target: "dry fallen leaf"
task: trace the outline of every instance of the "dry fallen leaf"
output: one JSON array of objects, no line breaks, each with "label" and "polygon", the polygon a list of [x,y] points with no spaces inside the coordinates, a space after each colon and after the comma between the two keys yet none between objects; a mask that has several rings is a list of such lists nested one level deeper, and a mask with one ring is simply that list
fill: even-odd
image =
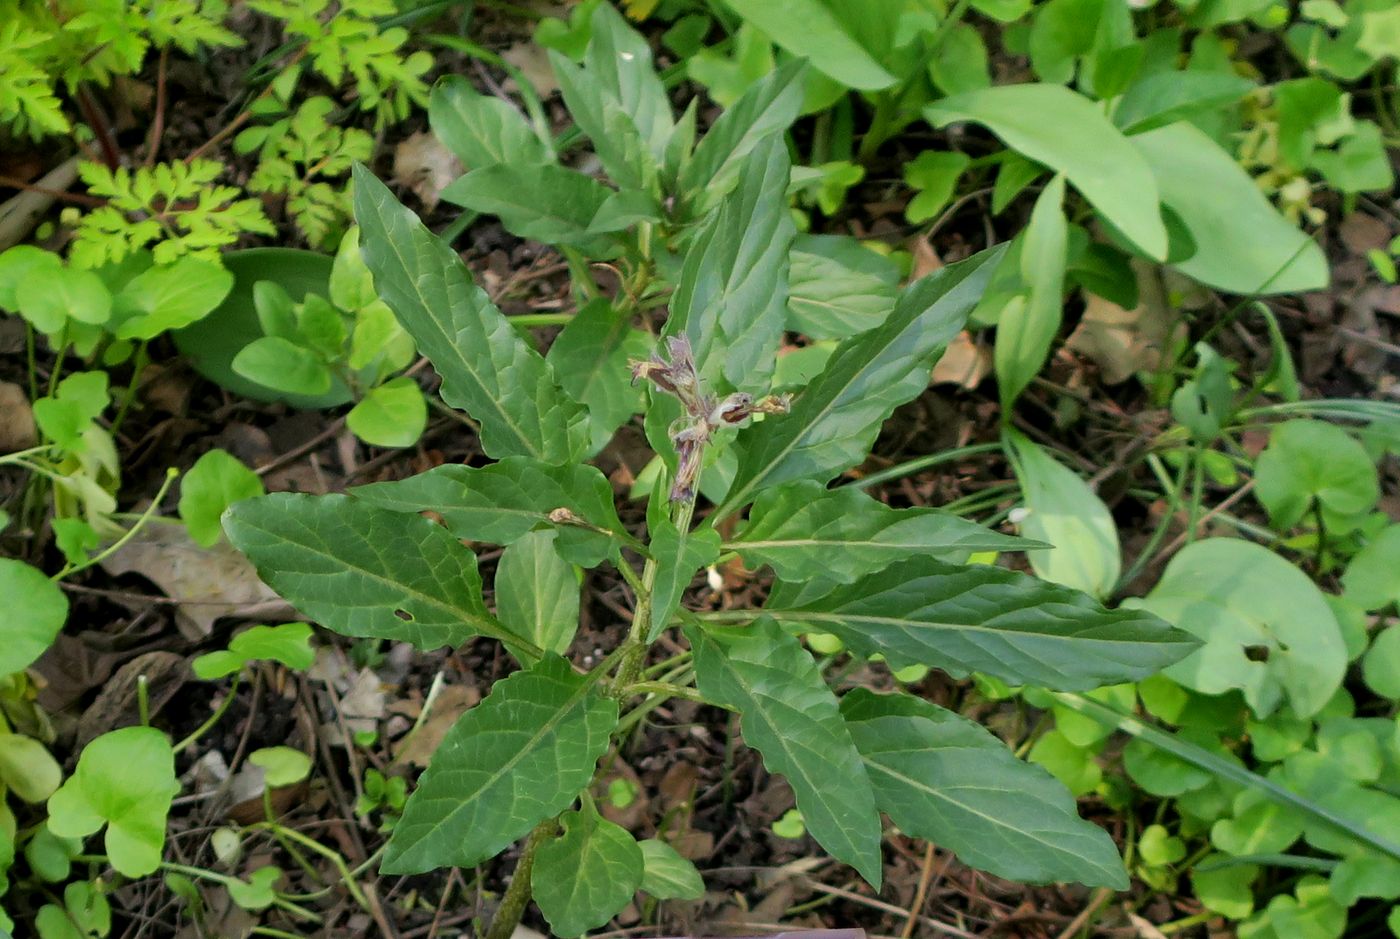
[{"label": "dry fallen leaf", "polygon": [[519,69],[541,98],[547,98],[559,89],[546,49],[532,42],[517,42],[501,54],[505,61]]},{"label": "dry fallen leaf", "polygon": [[0,382],[0,454],[26,449],[35,445],[38,438],[31,407],[24,390],[17,384],[6,382]]},{"label": "dry fallen leaf", "polygon": [[1086,309],[1079,324],[1066,341],[1066,346],[1096,363],[1101,370],[1104,383],[1112,385],[1124,382],[1137,372],[1156,368],[1170,335],[1183,327],[1179,318],[1171,309],[1158,282],[1139,268],[1140,299],[1137,307],[1129,311],[1101,297],[1086,293]]},{"label": "dry fallen leaf", "polygon": [[947,349],[932,370],[932,384],[956,384],[970,391],[979,385],[991,369],[992,359],[990,348],[977,343],[967,331],[962,331],[950,342]]},{"label": "dry fallen leaf", "polygon": [[480,694],[475,687],[467,685],[444,685],[434,700],[428,717],[416,730],[412,731],[397,743],[393,760],[397,764],[408,763],[426,768],[432,755],[460,716],[479,701]]},{"label": "dry fallen leaf", "polygon": [[273,591],[259,580],[251,564],[231,546],[222,541],[207,549],[193,543],[182,525],[152,523],[100,563],[112,575],[137,573],[154,583],[168,597],[181,601],[176,620],[182,635],[195,641],[209,635],[216,620],[227,615],[267,618],[292,618],[295,614]]},{"label": "dry fallen leaf", "polygon": [[394,154],[393,175],[394,182],[413,191],[423,204],[425,210],[430,211],[439,204],[441,191],[463,173],[463,163],[430,131],[421,131],[413,134],[396,146]]}]

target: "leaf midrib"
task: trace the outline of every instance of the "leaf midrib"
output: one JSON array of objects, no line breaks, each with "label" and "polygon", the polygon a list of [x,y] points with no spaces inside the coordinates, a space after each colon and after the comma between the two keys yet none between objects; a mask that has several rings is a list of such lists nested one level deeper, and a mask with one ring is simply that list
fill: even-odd
[{"label": "leaf midrib", "polygon": [[[820,611],[790,610],[762,610],[761,615],[770,616],[781,621],[858,623],[902,627],[921,627],[937,631],[980,632],[1006,636],[1022,636],[1035,637],[1064,642],[1093,642],[1102,644],[1136,646],[1141,645],[1145,639],[1121,640],[1029,631],[1023,628],[1003,629],[972,623],[955,623],[936,620],[923,620],[866,614],[825,613]],[[1165,642],[1159,645],[1173,644]]]}]

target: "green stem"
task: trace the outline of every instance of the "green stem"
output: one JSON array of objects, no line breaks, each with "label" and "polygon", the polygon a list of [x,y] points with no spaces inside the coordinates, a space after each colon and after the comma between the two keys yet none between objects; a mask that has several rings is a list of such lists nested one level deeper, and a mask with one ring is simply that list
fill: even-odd
[{"label": "green stem", "polygon": [[330,862],[341,876],[348,891],[358,904],[367,911],[371,909],[369,902],[351,873],[344,859],[340,854],[309,837],[295,830],[273,822],[265,822],[249,827],[255,829],[267,830],[285,837],[319,854]]},{"label": "green stem", "polygon": [[985,453],[999,452],[1002,448],[1000,443],[986,443],[966,446],[919,458],[902,463],[852,481],[846,484],[862,489],[867,489],[895,479],[899,479],[942,464]]},{"label": "green stem", "polygon": [[151,519],[178,474],[177,470],[169,468],[165,480],[147,508],[138,518],[135,524],[120,537],[105,549],[79,564],[68,564],[50,579],[55,582],[103,561],[117,551],[137,534]]},{"label": "green stem", "polygon": [[554,834],[557,825],[553,818],[539,824],[529,835],[509,885],[483,939],[510,939],[519,924],[531,895],[530,882],[536,853],[540,845]]},{"label": "green stem", "polygon": [[575,314],[571,312],[538,314],[521,314],[511,315],[506,318],[513,326],[522,327],[538,327],[562,325],[566,325],[573,320]]},{"label": "green stem", "polygon": [[677,697],[692,701],[701,702],[706,700],[694,689],[661,681],[637,681],[626,688],[628,695],[653,694],[663,695],[669,697]]}]

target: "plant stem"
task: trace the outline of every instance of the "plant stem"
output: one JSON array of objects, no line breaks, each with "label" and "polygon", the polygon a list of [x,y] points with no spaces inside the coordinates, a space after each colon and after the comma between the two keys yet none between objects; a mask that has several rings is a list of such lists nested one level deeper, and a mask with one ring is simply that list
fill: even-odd
[{"label": "plant stem", "polygon": [[104,550],[77,565],[69,564],[52,576],[51,580],[56,582],[79,571],[95,565],[113,554],[138,533],[152,517],[175,479],[179,475],[177,470],[170,468],[163,483],[148,507],[138,518],[131,528]]},{"label": "plant stem", "polygon": [[483,939],[509,939],[519,924],[531,895],[530,881],[537,849],[544,841],[553,836],[557,826],[555,820],[551,818],[541,823],[529,835],[509,885]]}]

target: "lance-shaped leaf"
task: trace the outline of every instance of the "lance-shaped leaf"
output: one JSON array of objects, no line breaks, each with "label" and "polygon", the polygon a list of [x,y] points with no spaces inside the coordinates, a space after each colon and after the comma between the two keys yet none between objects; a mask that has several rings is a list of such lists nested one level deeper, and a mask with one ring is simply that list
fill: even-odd
[{"label": "lance-shaped leaf", "polygon": [[[503,624],[547,652],[564,653],[571,643],[577,629],[580,603],[580,581],[576,568],[561,558],[554,549],[555,531],[532,531],[504,549],[498,562],[494,582],[497,616]],[[533,658],[523,655],[516,655],[524,661],[533,662]]]},{"label": "lance-shaped leaf", "polygon": [[726,550],[737,550],[749,565],[769,564],[783,581],[797,582],[820,578],[846,583],[905,558],[937,553],[950,554],[985,551],[1020,551],[1045,545],[994,531],[950,513],[926,508],[893,509],[852,486],[829,490],[817,481],[797,481],[761,493],[751,510],[749,521],[737,538],[725,545]]},{"label": "lance-shaped leaf", "polygon": [[600,4],[594,11],[591,21],[591,38],[585,53],[584,64],[590,80],[598,84],[606,96],[617,102],[623,113],[627,114],[659,162],[674,124],[669,98],[664,85],[654,69],[651,50],[645,37],[629,25],[622,15],[610,4]]},{"label": "lance-shaped leaf", "polygon": [[566,106],[577,127],[592,141],[594,151],[608,176],[624,190],[652,191],[657,180],[659,168],[632,118],[592,75],[555,50],[549,50],[549,59]]},{"label": "lance-shaped leaf", "polygon": [[929,371],[944,347],[960,330],[988,284],[1004,249],[998,246],[918,280],[902,293],[893,312],[882,324],[839,344],[823,372],[807,386],[787,415],[772,417],[741,432],[737,442],[742,452],[735,480],[714,518],[718,521],[751,500],[759,490],[795,479],[828,479],[865,458],[881,424],[897,406],[913,399],[928,386]]},{"label": "lance-shaped leaf", "polygon": [[765,608],[764,613],[787,625],[836,634],[858,655],[884,654],[894,669],[916,664],[938,667],[960,676],[975,670],[988,673],[1014,684],[1029,684],[1060,690],[1081,690],[1143,678],[1185,657],[1199,644],[1190,635],[1138,610],[1108,610],[1086,594],[991,565],[954,566],[925,557],[900,562],[802,605],[789,608]]},{"label": "lance-shaped leaf", "polygon": [[534,529],[551,523],[551,513],[564,508],[582,524],[565,521],[557,525],[556,548],[564,559],[582,566],[595,566],[618,550],[624,530],[616,512],[611,485],[597,468],[587,465],[553,466],[524,457],[510,457],[483,467],[445,465],[401,481],[370,484],[352,490],[353,497],[379,507],[400,512],[432,511],[440,515],[450,532],[460,539],[509,545]]},{"label": "lance-shaped leaf", "polygon": [[956,853],[963,862],[1005,878],[1026,882],[1076,881],[1088,885],[1127,889],[1127,876],[1112,839],[1105,831],[1079,817],[1071,793],[1044,769],[1018,760],[1002,742],[976,723],[926,701],[904,694],[882,695],[858,688],[842,698],[841,709],[871,780],[880,809],[906,834],[931,841]]},{"label": "lance-shaped leaf", "polygon": [[678,285],[671,299],[668,333],[688,335],[701,376],[715,388],[727,386],[747,392],[767,391],[787,312],[789,251],[796,231],[784,199],[791,169],[784,140],[774,135],[757,146],[746,159],[739,183],[704,224],[687,249]]},{"label": "lance-shaped leaf", "polygon": [[600,693],[591,677],[575,673],[565,660],[551,654],[530,669],[518,671],[495,684],[485,701],[462,716],[447,734],[409,800],[389,842],[382,871],[397,874],[417,873],[448,866],[470,867],[492,857],[546,819],[564,811],[590,781],[619,716],[616,702]]},{"label": "lance-shaped leaf", "polygon": [[499,163],[544,163],[552,161],[552,155],[530,125],[512,105],[498,97],[482,95],[464,76],[447,75],[433,87],[429,100],[429,120],[434,133],[470,170]]},{"label": "lance-shaped leaf", "polygon": [[531,876],[531,887],[536,903],[549,922],[554,935],[568,939],[605,924],[628,903],[643,881],[645,865],[643,850],[627,830],[603,818],[589,805],[582,810],[568,813],[561,820],[564,831],[561,836],[542,845],[538,851]]},{"label": "lance-shaped leaf", "polygon": [[519,237],[554,244],[574,245],[594,256],[609,254],[611,243],[608,238],[590,232],[591,221],[613,192],[596,180],[577,171],[552,163],[512,163],[492,164],[469,172],[442,190],[442,199],[475,211],[497,216],[506,229]]},{"label": "lance-shaped leaf", "polygon": [[453,249],[426,229],[412,212],[397,202],[387,188],[362,166],[355,167],[355,208],[363,254],[379,293],[443,378],[442,397],[449,404],[465,411],[480,423],[482,448],[492,457],[529,456],[551,463],[566,463],[582,453],[587,444],[586,411],[559,390],[550,367],[492,304]]},{"label": "lance-shaped leaf", "polygon": [[781,632],[774,623],[761,620],[743,629],[690,625],[684,629],[692,647],[698,688],[706,700],[739,712],[744,741],[760,752],[767,770],[784,775],[792,788],[808,830],[833,856],[853,866],[870,884],[879,886],[882,873],[880,845],[882,832],[873,790],[834,697],[809,654],[796,639]]},{"label": "lance-shaped leaf", "polygon": [[895,263],[848,236],[803,234],[794,239],[789,276],[790,292],[787,327],[814,339],[844,339],[879,325],[893,309],[898,295],[899,269]]},{"label": "lance-shaped leaf", "polygon": [[1043,366],[1061,324],[1068,234],[1068,226],[1062,207],[1065,191],[1064,175],[1056,175],[1037,200],[1023,238],[1020,255],[1021,279],[1026,291],[1004,308],[999,321],[994,353],[1003,417],[1009,421],[1014,402]]},{"label": "lance-shaped leaf", "polygon": [[422,517],[385,510],[343,495],[316,496],[280,493],[236,503],[225,515],[224,526],[230,542],[251,560],[262,580],[306,616],[343,635],[408,641],[424,650],[457,645],[474,636],[485,635],[530,647],[528,642],[506,630],[485,610],[475,556],[444,528]]},{"label": "lance-shaped leaf", "polygon": [[681,172],[679,191],[703,200],[708,193],[726,191],[738,173],[743,160],[762,141],[786,131],[800,113],[805,91],[805,63],[795,60],[786,63],[752,86],[716,120],[696,147],[693,155]]}]

